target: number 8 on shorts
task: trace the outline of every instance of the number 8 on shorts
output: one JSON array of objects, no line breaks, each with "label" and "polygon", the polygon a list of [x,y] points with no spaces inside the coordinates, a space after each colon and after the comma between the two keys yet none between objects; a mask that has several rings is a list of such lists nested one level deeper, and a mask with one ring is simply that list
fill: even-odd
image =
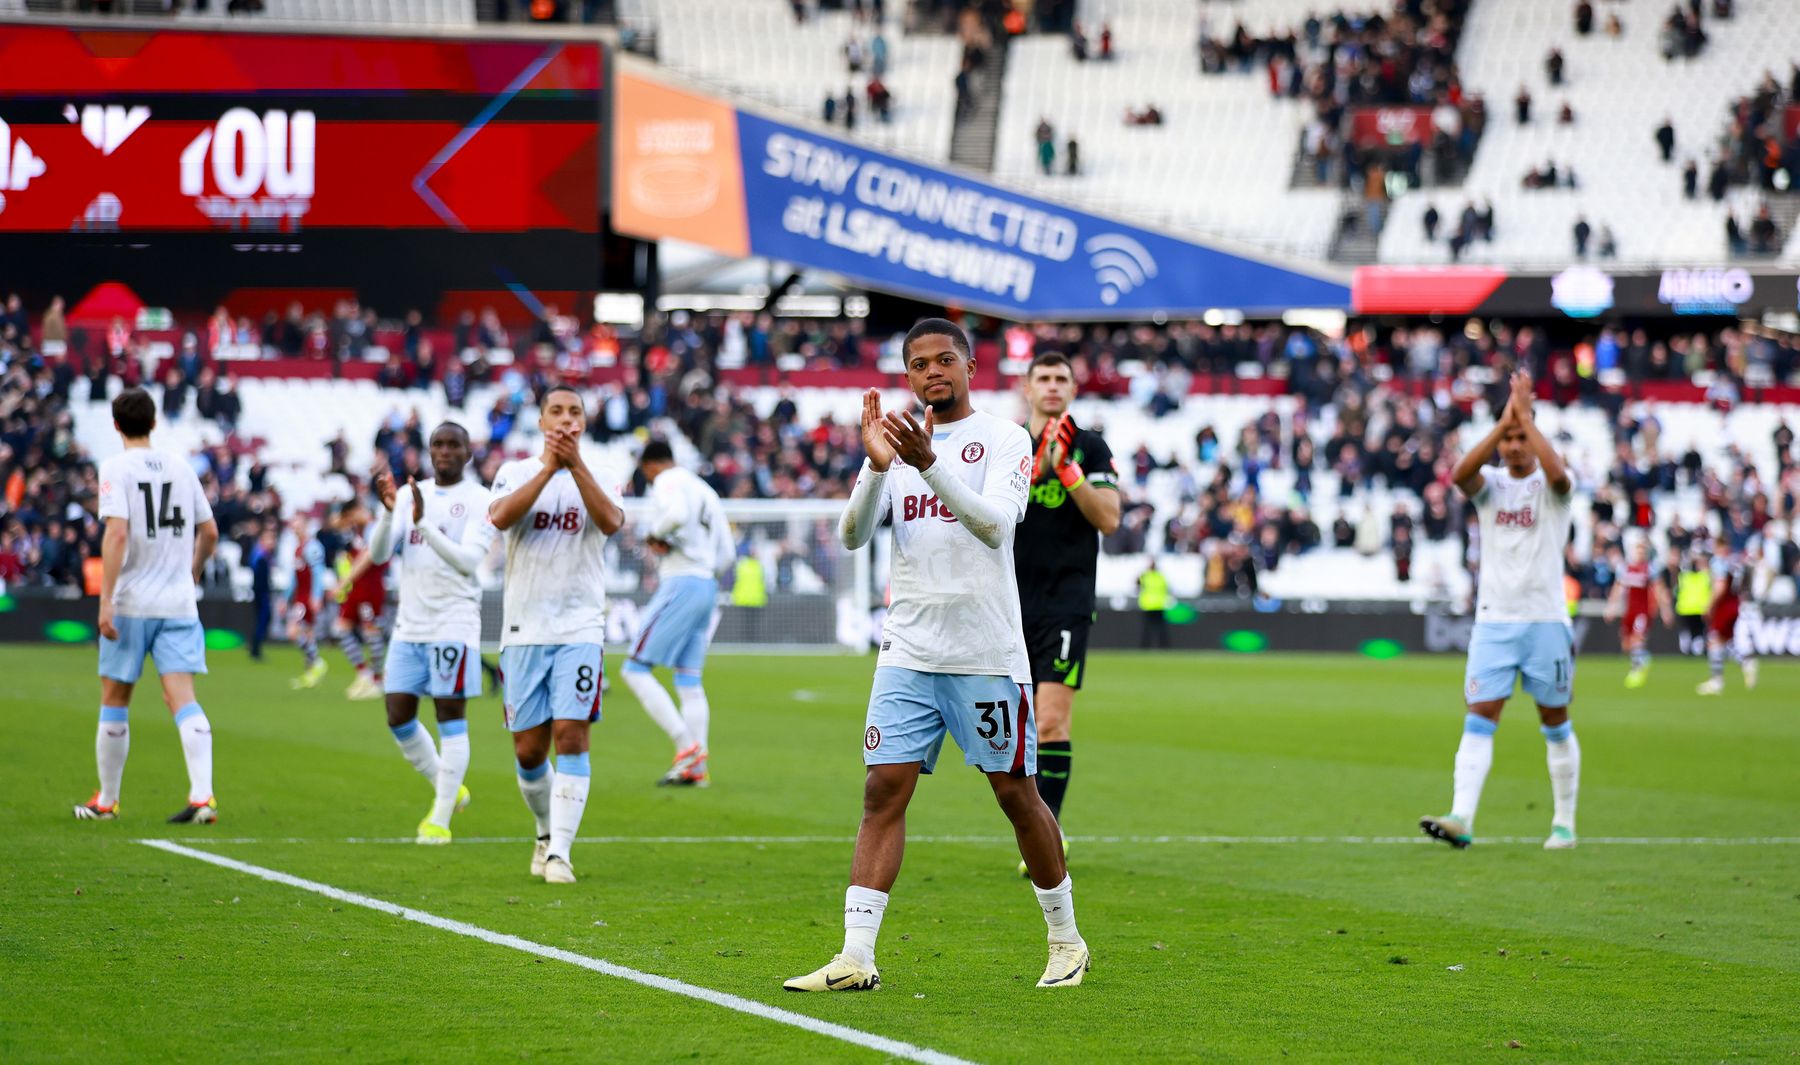
[{"label": "number 8 on shorts", "polygon": [[554,719],[594,722],[600,719],[603,651],[599,644],[579,643],[571,644],[510,646],[502,649],[500,661],[508,728],[515,732],[529,730]]}]

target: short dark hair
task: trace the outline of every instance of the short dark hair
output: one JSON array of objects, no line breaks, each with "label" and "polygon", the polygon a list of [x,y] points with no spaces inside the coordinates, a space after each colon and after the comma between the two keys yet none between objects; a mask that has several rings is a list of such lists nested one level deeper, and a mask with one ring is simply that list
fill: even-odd
[{"label": "short dark hair", "polygon": [[942,318],[927,318],[919,321],[910,329],[904,340],[902,352],[904,356],[914,341],[925,336],[940,335],[950,337],[955,350],[965,359],[971,358],[971,347],[966,333],[957,324]]},{"label": "short dark hair", "polygon": [[113,418],[118,429],[125,437],[140,438],[149,436],[156,423],[156,404],[146,390],[138,386],[125,390],[113,400],[112,407]]},{"label": "short dark hair", "polygon": [[459,423],[447,420],[435,427],[431,435],[435,436],[437,432],[448,429],[458,434],[467,446],[470,442],[470,437],[466,428]]},{"label": "short dark hair", "polygon": [[660,438],[653,438],[646,443],[639,457],[640,465],[657,462],[671,463],[675,460],[672,448],[667,440]]},{"label": "short dark hair", "polygon": [[1025,374],[1028,381],[1036,369],[1059,366],[1068,368],[1073,378],[1073,367],[1068,357],[1061,352],[1052,350],[1039,353],[1032,359]]},{"label": "short dark hair", "polygon": [[558,392],[568,392],[575,395],[579,404],[586,405],[580,392],[574,385],[562,383],[552,385],[545,390],[540,400],[540,405],[548,401],[549,397]]}]

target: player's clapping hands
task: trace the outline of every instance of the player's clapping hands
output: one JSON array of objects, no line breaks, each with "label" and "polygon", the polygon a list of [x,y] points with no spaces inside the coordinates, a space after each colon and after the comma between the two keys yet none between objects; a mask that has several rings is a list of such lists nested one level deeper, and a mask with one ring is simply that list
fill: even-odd
[{"label": "player's clapping hands", "polygon": [[910,412],[888,412],[882,419],[883,432],[887,443],[901,459],[918,471],[923,472],[935,462],[935,454],[931,447],[932,434],[934,422],[932,409],[927,406],[922,424],[913,418]]},{"label": "player's clapping hands", "polygon": [[551,458],[556,468],[573,470],[583,465],[577,439],[573,433],[553,431],[546,436],[546,452]]},{"label": "player's clapping hands", "polygon": [[1063,472],[1072,465],[1073,446],[1077,428],[1070,414],[1065,412],[1047,426],[1041,438],[1038,453],[1035,480],[1054,473],[1061,477]]},{"label": "player's clapping hands", "polygon": [[1521,369],[1514,372],[1510,379],[1511,394],[1508,409],[1513,412],[1513,416],[1521,422],[1532,420],[1532,415],[1535,396],[1532,377],[1528,371]]},{"label": "player's clapping hands", "polygon": [[861,421],[862,442],[871,466],[877,472],[886,472],[895,458],[894,448],[887,441],[879,390],[869,389],[864,394]]},{"label": "player's clapping hands", "polygon": [[[412,503],[412,520],[415,526],[422,521],[424,514],[424,502],[422,492],[415,478],[409,477],[408,486],[410,490]],[[391,497],[388,504],[391,511]]]},{"label": "player's clapping hands", "polygon": [[379,458],[370,472],[374,489],[384,508],[391,512],[395,507],[396,489],[387,462]]}]

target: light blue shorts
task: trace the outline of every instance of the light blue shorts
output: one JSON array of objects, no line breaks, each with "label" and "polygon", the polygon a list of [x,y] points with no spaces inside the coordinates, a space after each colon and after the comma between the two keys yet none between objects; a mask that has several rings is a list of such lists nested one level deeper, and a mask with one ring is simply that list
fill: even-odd
[{"label": "light blue shorts", "polygon": [[653,666],[664,666],[697,673],[702,670],[717,608],[718,581],[709,577],[684,576],[669,579],[661,584],[646,607],[639,633],[630,656],[634,660]]},{"label": "light blue shorts", "polygon": [[1575,667],[1572,629],[1564,622],[1476,622],[1471,636],[1465,678],[1465,695],[1468,703],[1506,699],[1514,693],[1515,676],[1521,679],[1524,691],[1543,707],[1564,707],[1571,701]]},{"label": "light blue shorts", "polygon": [[876,669],[867,711],[864,760],[866,765],[921,762],[925,773],[933,771],[947,731],[963,751],[966,763],[987,772],[1007,772],[1021,776],[1035,776],[1037,741],[1035,721],[1026,688],[1005,676],[936,674],[889,666]]},{"label": "light blue shorts", "polygon": [[577,644],[510,646],[501,650],[500,663],[507,728],[515,732],[536,728],[554,719],[594,722],[600,719],[603,652],[600,644],[582,643]]},{"label": "light blue shorts", "polygon": [[478,649],[459,642],[424,643],[396,641],[389,644],[384,665],[384,692],[392,694],[428,695],[436,699],[461,699],[479,697],[482,692],[483,674]]},{"label": "light blue shorts", "polygon": [[148,618],[116,617],[112,621],[119,634],[117,641],[100,637],[98,675],[124,683],[136,684],[142,675],[145,655],[151,655],[159,675],[206,674],[204,629],[197,618]]}]

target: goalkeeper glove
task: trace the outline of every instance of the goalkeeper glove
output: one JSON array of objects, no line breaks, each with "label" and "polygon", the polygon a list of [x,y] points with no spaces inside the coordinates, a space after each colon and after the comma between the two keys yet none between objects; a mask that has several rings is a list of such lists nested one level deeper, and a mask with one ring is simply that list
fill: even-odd
[{"label": "goalkeeper glove", "polygon": [[1071,415],[1064,413],[1046,434],[1046,442],[1054,435],[1056,447],[1055,458],[1055,471],[1065,490],[1072,491],[1085,481],[1085,473],[1074,460],[1074,442],[1077,430]]}]

